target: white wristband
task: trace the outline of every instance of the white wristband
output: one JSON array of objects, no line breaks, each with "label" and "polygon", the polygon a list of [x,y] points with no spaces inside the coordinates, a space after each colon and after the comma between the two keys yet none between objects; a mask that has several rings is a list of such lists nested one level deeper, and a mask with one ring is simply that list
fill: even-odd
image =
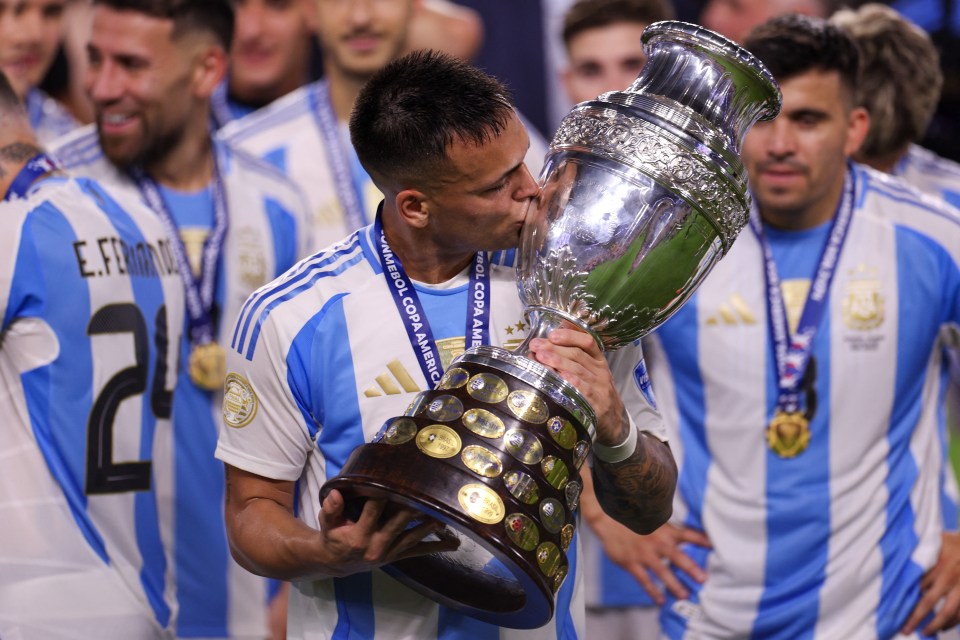
[{"label": "white wristband", "polygon": [[593,454],[595,458],[605,463],[611,464],[620,462],[627,459],[633,455],[636,450],[638,438],[638,428],[631,422],[629,432],[625,440],[620,444],[613,446],[606,446],[596,442],[593,445]]}]

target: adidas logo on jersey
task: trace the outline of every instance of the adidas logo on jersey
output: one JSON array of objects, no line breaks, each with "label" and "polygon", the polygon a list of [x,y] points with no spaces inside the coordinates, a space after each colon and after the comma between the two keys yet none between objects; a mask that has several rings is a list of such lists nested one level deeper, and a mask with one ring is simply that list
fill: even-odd
[{"label": "adidas logo on jersey", "polygon": [[707,317],[706,322],[707,326],[713,326],[721,324],[731,326],[756,324],[757,320],[755,315],[751,311],[746,302],[739,293],[731,295],[727,303],[720,305],[716,313]]},{"label": "adidas logo on jersey", "polygon": [[[422,391],[415,379],[398,359],[394,359],[386,365],[387,371],[377,376],[374,384],[363,390],[363,394],[367,397],[378,397],[386,395],[398,395],[406,393],[416,393]],[[465,341],[463,336],[440,339],[436,344],[440,357],[441,364],[444,370],[448,368],[453,360],[463,352],[465,347]],[[526,333],[529,329],[529,325],[522,321],[505,327],[505,333],[511,337],[503,342],[503,349],[511,350],[520,345],[526,337]]]},{"label": "adidas logo on jersey", "polygon": [[384,395],[396,395],[421,391],[421,389],[400,361],[395,359],[386,365],[388,371],[375,378],[376,384],[365,389],[363,393],[367,397],[378,397]]}]

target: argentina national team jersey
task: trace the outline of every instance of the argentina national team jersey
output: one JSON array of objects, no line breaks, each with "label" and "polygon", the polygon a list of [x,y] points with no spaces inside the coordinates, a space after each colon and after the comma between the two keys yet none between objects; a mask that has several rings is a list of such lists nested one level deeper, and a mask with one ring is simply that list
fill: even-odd
[{"label": "argentina national team jersey", "polygon": [[960,164],[937,154],[916,144],[911,144],[905,156],[895,166],[892,173],[923,192],[943,199],[955,207],[960,208]]},{"label": "argentina national team jersey", "polygon": [[31,127],[41,144],[48,145],[58,138],[81,126],[67,110],[64,106],[41,90],[34,88],[28,92],[24,101]]},{"label": "argentina national team jersey", "polygon": [[[173,426],[175,441],[175,516],[173,520],[177,586],[180,611],[177,627],[177,637],[234,638],[262,638],[266,624],[266,581],[242,569],[230,556],[223,519],[223,465],[213,457],[220,418],[221,392],[212,393],[194,385],[187,370],[190,346],[185,335],[180,345],[181,367],[174,404]],[[275,169],[218,141],[215,146],[227,204],[229,226],[218,266],[215,299],[216,338],[220,345],[228,346],[234,322],[249,294],[284,271],[305,254],[310,237],[302,195]],[[62,164],[74,172],[100,178],[107,187],[139,199],[141,195],[134,181],[114,168],[101,152],[95,130],[91,126],[60,140],[54,151]],[[212,223],[212,212],[193,212],[189,197],[167,200],[190,261],[196,265]]]},{"label": "argentina national team jersey", "polygon": [[[325,480],[337,474],[354,448],[371,440],[386,419],[403,413],[419,391],[429,388],[400,315],[395,306],[372,240],[372,227],[367,227],[339,244],[307,260],[250,298],[236,326],[228,355],[228,382],[218,457],[233,466],[264,477],[298,482],[299,519],[312,528],[318,527],[319,489]],[[418,595],[379,570],[339,579],[294,582],[290,602],[288,637],[308,639],[336,637],[408,639],[583,638],[583,604],[577,542],[570,547],[571,572],[559,592],[556,615],[544,628],[527,631],[501,629],[466,617]],[[444,287],[415,285],[435,338],[444,367],[464,348],[468,277],[463,273]],[[519,345],[529,328],[524,321],[512,270],[491,266],[490,331],[492,344],[509,347]],[[648,404],[631,374],[640,357],[638,345],[618,352],[610,358],[624,401],[639,427],[663,435],[659,414]]]},{"label": "argentina national team jersey", "polygon": [[[755,234],[745,230],[687,305],[655,332],[646,349],[659,405],[672,432],[672,447],[680,467],[673,521],[704,531],[713,544],[711,551],[687,545],[684,550],[706,569],[707,581],[701,586],[684,579],[693,596],[681,602],[669,596],[660,619],[669,638],[734,637],[855,640],[894,637],[918,601],[920,578],[937,560],[943,524],[940,493],[946,471],[941,428],[945,346],[955,348],[960,299],[960,222],[955,211],[924,197],[900,181],[853,164],[857,185],[852,222],[837,265],[826,312],[813,341],[812,358],[803,387],[808,410],[812,411],[809,446],[794,458],[780,458],[769,449],[764,435],[777,401],[776,367],[769,336],[762,254]],[[791,234],[771,231],[769,239],[781,278],[788,316],[794,315],[806,296],[826,231],[818,229]]]},{"label": "argentina national team jersey", "polygon": [[176,614],[171,562],[164,549],[170,544],[171,442],[171,400],[183,314],[183,292],[162,227],[152,214],[135,200],[115,199],[91,181],[47,178],[25,199],[0,204],[0,306],[3,316],[0,340],[0,416],[0,638],[99,639],[166,638]]}]

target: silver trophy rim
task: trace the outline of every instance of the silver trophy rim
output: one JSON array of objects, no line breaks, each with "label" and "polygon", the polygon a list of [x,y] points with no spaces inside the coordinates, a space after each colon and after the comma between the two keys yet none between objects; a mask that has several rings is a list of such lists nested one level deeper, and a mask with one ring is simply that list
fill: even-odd
[{"label": "silver trophy rim", "polygon": [[682,42],[690,47],[734,59],[741,69],[755,78],[759,82],[777,87],[775,95],[765,102],[767,106],[759,120],[771,120],[778,115],[781,103],[781,96],[778,83],[772,74],[753,53],[734,41],[701,25],[677,20],[654,22],[644,30],[641,36],[645,54],[649,54],[652,45],[661,41]]}]

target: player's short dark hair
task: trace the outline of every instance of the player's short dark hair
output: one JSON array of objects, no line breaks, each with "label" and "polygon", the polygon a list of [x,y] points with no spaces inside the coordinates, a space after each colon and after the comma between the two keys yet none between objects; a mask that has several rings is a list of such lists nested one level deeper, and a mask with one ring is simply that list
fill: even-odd
[{"label": "player's short dark hair", "polygon": [[173,35],[175,39],[186,33],[201,31],[214,35],[225,51],[229,51],[232,42],[234,29],[234,0],[94,0],[95,4],[102,5],[118,11],[132,11],[145,14],[153,17],[172,20],[174,24]]},{"label": "player's short dark hair", "polygon": [[423,184],[445,169],[448,149],[455,140],[479,145],[501,135],[514,113],[508,90],[502,83],[480,70],[454,57],[431,51],[417,51],[391,62],[371,77],[358,95],[349,123],[352,144],[361,163],[377,184]]},{"label": "player's short dark hair", "polygon": [[754,28],[744,42],[744,47],[762,61],[778,81],[783,81],[795,76],[814,70],[839,72],[842,84],[850,91],[851,101],[858,95],[860,80],[859,51],[856,43],[851,36],[842,29],[822,18],[794,14],[776,17]]},{"label": "player's short dark hair", "polygon": [[646,25],[674,18],[674,12],[671,4],[666,0],[578,0],[567,12],[564,17],[562,36],[565,45],[569,46],[570,42],[574,37],[587,30],[623,23],[634,23]]}]

